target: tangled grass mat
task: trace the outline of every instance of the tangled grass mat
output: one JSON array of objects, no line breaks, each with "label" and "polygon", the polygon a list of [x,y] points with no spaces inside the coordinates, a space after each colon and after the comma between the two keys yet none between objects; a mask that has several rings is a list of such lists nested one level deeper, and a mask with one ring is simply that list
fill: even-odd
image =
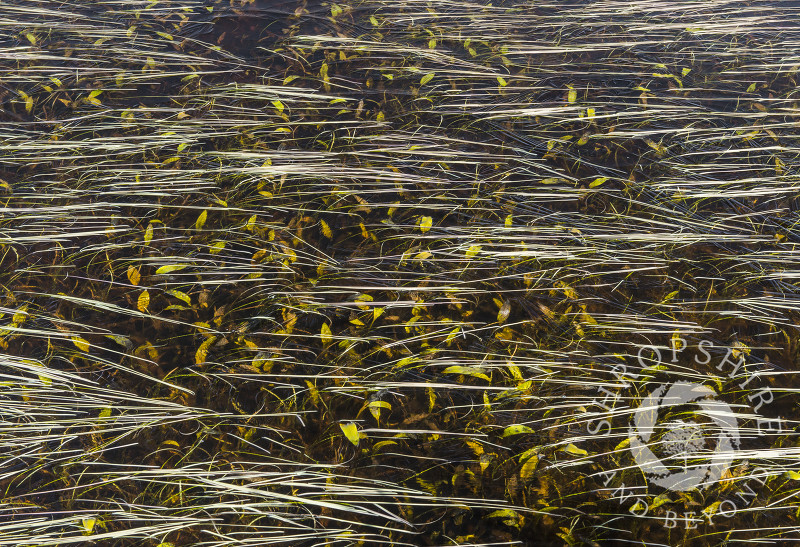
[{"label": "tangled grass mat", "polygon": [[800,203],[798,167],[800,5],[792,1],[698,1],[273,0],[5,0],[0,12],[0,546],[459,546],[788,545],[798,540],[800,465],[797,436]]}]

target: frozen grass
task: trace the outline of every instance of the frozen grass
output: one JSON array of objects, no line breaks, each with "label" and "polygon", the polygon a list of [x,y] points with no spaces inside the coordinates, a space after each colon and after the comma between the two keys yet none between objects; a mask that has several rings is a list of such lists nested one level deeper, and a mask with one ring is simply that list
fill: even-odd
[{"label": "frozen grass", "polygon": [[[363,1],[345,2],[212,1],[81,2],[13,1],[0,9],[0,466],[0,545],[650,545],[787,544],[798,537],[796,406],[800,289],[797,71],[800,67],[800,10],[794,2],[590,2]],[[631,412],[653,387],[678,379],[703,383],[720,393],[736,414],[743,443],[724,479],[703,490],[677,494],[649,489],[626,444]],[[612,366],[635,361],[639,347],[654,343],[667,352],[673,336],[713,341],[715,358],[732,348],[747,361],[737,375],[685,359],[619,378]],[[783,435],[760,435],[752,410],[754,386],[770,386],[775,400],[757,414],[787,419]],[[663,526],[669,512],[702,516],[695,528]],[[613,410],[596,406],[601,388],[620,394]],[[724,499],[746,499],[733,517],[718,517]],[[602,418],[612,425],[602,436],[587,429]]]}]

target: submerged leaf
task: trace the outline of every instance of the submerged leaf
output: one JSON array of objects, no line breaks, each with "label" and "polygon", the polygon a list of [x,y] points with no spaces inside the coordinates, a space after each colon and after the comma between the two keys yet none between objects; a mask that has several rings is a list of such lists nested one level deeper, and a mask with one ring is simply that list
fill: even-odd
[{"label": "submerged leaf", "polygon": [[171,265],[167,265],[159,267],[156,271],[156,275],[162,275],[167,274],[173,272],[182,270],[188,267],[190,265],[182,264],[175,264]]},{"label": "submerged leaf", "polygon": [[450,366],[443,370],[443,374],[458,374],[470,376],[482,379],[487,381],[491,381],[483,369],[465,366],[461,366],[453,365],[455,366]]},{"label": "submerged leaf", "polygon": [[127,271],[127,276],[129,280],[132,285],[138,285],[141,279],[141,275],[138,268],[130,266]]},{"label": "submerged leaf", "polygon": [[201,230],[205,224],[207,219],[207,210],[203,210],[198,217],[195,223],[195,227],[197,230]]},{"label": "submerged leaf", "polygon": [[428,216],[424,216],[420,218],[419,227],[420,227],[420,231],[424,233],[428,231],[429,231],[432,226],[432,217]]},{"label": "submerged leaf", "polygon": [[326,238],[331,239],[333,235],[332,232],[331,228],[329,226],[324,220],[320,220],[320,224],[322,233]]},{"label": "submerged leaf", "polygon": [[90,343],[82,337],[77,336],[72,338],[72,341],[75,346],[82,351],[88,353],[90,349]]},{"label": "submerged leaf", "polygon": [[357,426],[354,422],[350,422],[345,424],[339,423],[340,427],[345,436],[354,446],[358,446],[360,439]]},{"label": "submerged leaf", "polygon": [[326,344],[332,342],[333,339],[331,330],[327,323],[323,323],[321,329],[321,337],[322,341]]},{"label": "submerged leaf", "polygon": [[515,424],[505,428],[502,434],[503,438],[510,436],[522,434],[534,433],[534,430],[527,426],[523,424]]},{"label": "submerged leaf", "polygon": [[150,302],[150,296],[148,291],[144,290],[139,294],[137,301],[137,306],[138,310],[142,312],[146,312]]}]

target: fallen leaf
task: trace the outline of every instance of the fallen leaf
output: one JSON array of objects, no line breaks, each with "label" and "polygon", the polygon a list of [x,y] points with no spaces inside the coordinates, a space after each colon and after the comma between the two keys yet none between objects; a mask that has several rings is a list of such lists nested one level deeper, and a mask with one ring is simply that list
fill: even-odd
[{"label": "fallen leaf", "polygon": [[90,348],[90,343],[86,340],[81,337],[72,337],[72,341],[75,346],[82,351],[88,353]]},{"label": "fallen leaf", "polygon": [[354,446],[358,446],[360,440],[357,426],[354,422],[350,422],[346,424],[339,424],[341,429],[345,436]]},{"label": "fallen leaf", "polygon": [[446,368],[443,372],[445,374],[458,374],[470,376],[482,379],[490,382],[489,376],[485,374],[485,370],[473,367],[463,366],[454,365]]},{"label": "fallen leaf", "polygon": [[324,343],[329,343],[333,340],[332,336],[332,332],[330,328],[327,323],[323,323],[321,329],[321,338]]},{"label": "fallen leaf", "polygon": [[184,269],[189,266],[185,264],[174,264],[172,265],[167,265],[159,267],[156,271],[156,275],[161,275],[166,274]]},{"label": "fallen leaf", "polygon": [[150,296],[148,291],[144,290],[139,296],[137,300],[137,308],[142,312],[146,312],[150,302]]},{"label": "fallen leaf", "polygon": [[420,83],[421,86],[426,84],[431,81],[434,77],[435,73],[431,72],[431,73],[426,74],[421,78]]},{"label": "fallen leaf", "polygon": [[419,222],[420,231],[424,233],[428,231],[429,231],[432,226],[432,217],[428,216],[424,216],[420,218],[420,224]]},{"label": "fallen leaf", "polygon": [[138,285],[141,279],[141,275],[138,268],[130,266],[127,271],[127,276],[129,280],[132,285]]},{"label": "fallen leaf", "polygon": [[534,433],[534,430],[527,426],[523,424],[515,424],[505,428],[503,432],[502,437],[506,437],[521,434]]}]

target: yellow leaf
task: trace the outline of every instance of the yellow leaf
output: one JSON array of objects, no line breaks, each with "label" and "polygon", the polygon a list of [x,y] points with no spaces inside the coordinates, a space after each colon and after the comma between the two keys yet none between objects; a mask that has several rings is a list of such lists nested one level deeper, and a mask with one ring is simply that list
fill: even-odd
[{"label": "yellow leaf", "polygon": [[704,509],[703,509],[702,513],[708,516],[712,516],[716,514],[719,510],[719,508],[721,504],[721,502],[717,501],[708,506]]},{"label": "yellow leaf", "polygon": [[538,465],[539,460],[538,456],[534,455],[529,458],[523,464],[520,470],[520,477],[524,480],[528,481],[532,479],[535,471]]},{"label": "yellow leaf", "polygon": [[146,312],[150,302],[150,296],[148,291],[144,290],[139,296],[137,300],[137,308],[142,312]]},{"label": "yellow leaf", "polygon": [[381,441],[377,443],[373,446],[373,452],[376,452],[385,446],[396,445],[397,443],[396,441],[388,440],[384,441]]},{"label": "yellow leaf", "polygon": [[[269,373],[274,365],[274,361],[268,358],[267,354],[263,352],[259,352],[253,359],[252,363],[253,367],[265,373]],[[312,389],[312,395],[316,393],[316,389],[310,382],[306,381],[306,382]],[[317,393],[314,398],[318,399],[318,395]]]},{"label": "yellow leaf", "polygon": [[570,88],[568,92],[568,103],[575,103],[577,99],[577,91],[574,89]]},{"label": "yellow leaf", "polygon": [[214,243],[209,245],[209,252],[212,254],[217,254],[222,251],[225,247],[227,242],[223,241],[218,241]]},{"label": "yellow leaf", "polygon": [[461,332],[461,328],[460,326],[453,329],[452,329],[444,341],[448,346],[450,346],[452,342]]},{"label": "yellow leaf", "polygon": [[368,409],[377,422],[379,421],[381,409],[386,409],[391,411],[391,404],[385,401],[371,401],[368,405]]},{"label": "yellow leaf", "polygon": [[196,221],[195,226],[197,230],[201,230],[206,222],[207,218],[207,210],[205,210],[201,212]]},{"label": "yellow leaf", "polygon": [[254,342],[248,339],[243,339],[245,346],[251,349],[258,349],[259,346]]},{"label": "yellow leaf", "polygon": [[395,368],[398,368],[406,366],[414,363],[418,361],[418,358],[414,356],[410,356],[399,360],[395,365]]},{"label": "yellow leaf", "polygon": [[205,362],[208,354],[208,350],[212,343],[216,342],[216,337],[212,336],[205,340],[198,348],[196,352],[195,357],[196,364],[201,364]]},{"label": "yellow leaf", "polygon": [[466,440],[466,444],[470,447],[476,456],[480,456],[480,455],[484,454],[484,450],[483,446],[479,443],[475,441],[471,440]]},{"label": "yellow leaf", "polygon": [[359,436],[357,427],[355,423],[351,422],[345,424],[339,424],[341,429],[345,436],[354,446],[358,446],[359,442]]},{"label": "yellow leaf", "polygon": [[465,254],[466,259],[470,259],[478,255],[482,247],[481,245],[471,245],[468,249]]},{"label": "yellow leaf", "polygon": [[145,229],[144,240],[145,245],[149,245],[150,241],[152,240],[153,234],[153,227],[152,223],[147,225],[149,226]]},{"label": "yellow leaf", "polygon": [[497,80],[500,86],[503,87],[507,86],[508,85],[507,81],[503,78],[499,76],[497,76]]},{"label": "yellow leaf", "polygon": [[482,379],[490,382],[490,378],[486,375],[484,370],[474,367],[463,366],[453,365],[455,366],[450,366],[443,370],[443,374],[458,374],[470,376]]},{"label": "yellow leaf", "polygon": [[432,217],[428,216],[424,216],[420,218],[419,227],[420,227],[420,231],[424,233],[428,231],[429,231],[432,226]]},{"label": "yellow leaf", "polygon": [[161,275],[166,274],[184,269],[189,266],[185,264],[174,264],[172,265],[167,265],[159,267],[156,271],[156,275]]},{"label": "yellow leaf", "polygon": [[520,524],[521,516],[516,512],[510,509],[504,509],[500,510],[497,510],[487,515],[487,518],[502,518],[504,524],[518,528],[519,528]]},{"label": "yellow leaf", "polygon": [[515,424],[505,428],[502,434],[502,437],[506,437],[516,435],[530,433],[534,433],[534,430],[527,426],[523,424]]},{"label": "yellow leaf", "polygon": [[607,177],[598,177],[593,181],[589,184],[589,188],[594,188],[599,186],[605,183],[608,179]]},{"label": "yellow leaf", "polygon": [[323,323],[321,329],[321,338],[324,343],[328,343],[332,342],[332,332],[330,328],[327,323]]},{"label": "yellow leaf", "polygon": [[259,263],[264,260],[267,256],[269,251],[265,249],[261,249],[255,253],[254,254],[251,259],[253,263]]},{"label": "yellow leaf", "polygon": [[175,290],[166,290],[165,293],[175,297],[176,298],[185,302],[186,304],[191,305],[191,299],[189,295],[181,291]]},{"label": "yellow leaf", "polygon": [[31,33],[25,33],[25,36],[32,45],[36,45],[37,41],[36,36]]},{"label": "yellow leaf", "polygon": [[101,410],[99,414],[99,418],[107,418],[111,416],[112,410],[110,407],[106,407]]},{"label": "yellow leaf", "polygon": [[667,294],[662,300],[662,304],[671,300],[678,295],[680,291],[678,289]]},{"label": "yellow leaf", "polygon": [[648,507],[649,511],[650,510],[657,508],[663,505],[668,503],[672,503],[672,501],[668,495],[662,493],[655,497],[652,503]]},{"label": "yellow leaf", "polygon": [[581,456],[588,456],[588,452],[586,450],[578,448],[573,444],[571,443],[561,449],[564,451],[572,455]]},{"label": "yellow leaf", "polygon": [[140,281],[141,277],[139,269],[129,265],[127,272],[127,276],[129,280],[132,285],[138,285]]},{"label": "yellow leaf", "polygon": [[435,73],[431,72],[431,73],[426,74],[421,78],[420,82],[420,86],[424,85],[431,81],[434,77]]},{"label": "yellow leaf", "polygon": [[323,236],[329,239],[332,239],[332,231],[328,224],[323,220],[320,220],[321,229]]},{"label": "yellow leaf", "polygon": [[12,317],[12,321],[18,325],[22,324],[27,320],[28,314],[26,310],[26,306],[24,304],[23,307],[18,310],[14,313]]},{"label": "yellow leaf", "polygon": [[505,219],[504,227],[508,228],[512,227],[513,223],[513,215],[511,214],[509,214]]},{"label": "yellow leaf", "polygon": [[788,471],[784,473],[784,476],[790,479],[795,480],[800,480],[800,473],[799,473],[795,471]]},{"label": "yellow leaf", "polygon": [[33,105],[33,98],[29,96],[25,98],[25,108],[26,112],[30,113],[32,111]]},{"label": "yellow leaf", "polygon": [[94,518],[83,518],[81,522],[83,526],[85,535],[90,535],[93,531],[98,520]]},{"label": "yellow leaf", "polygon": [[590,107],[591,108],[587,108],[586,114],[588,118],[594,118],[596,113],[595,109]]},{"label": "yellow leaf", "polygon": [[[373,298],[371,295],[362,293],[354,298],[354,302],[372,302]],[[363,310],[366,311],[370,309],[370,305],[359,305],[358,307]]]},{"label": "yellow leaf", "polygon": [[88,353],[90,348],[90,343],[86,340],[81,337],[72,337],[72,341],[75,346],[82,351]]},{"label": "yellow leaf", "polygon": [[514,364],[514,363],[510,361],[506,363],[506,366],[509,371],[514,379],[519,380],[523,380],[523,376],[521,371],[519,367]]}]

